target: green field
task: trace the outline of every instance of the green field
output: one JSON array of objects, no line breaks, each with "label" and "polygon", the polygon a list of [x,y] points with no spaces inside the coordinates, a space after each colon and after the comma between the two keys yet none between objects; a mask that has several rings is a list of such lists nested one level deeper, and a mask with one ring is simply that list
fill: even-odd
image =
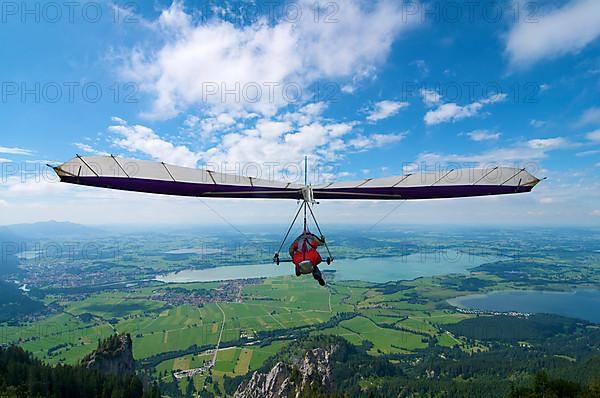
[{"label": "green field", "polygon": [[[384,286],[358,282],[336,282],[334,277],[326,288],[319,287],[312,278],[297,278],[292,276],[266,279],[259,283],[245,285],[235,300],[192,304],[172,304],[160,298],[174,291],[185,294],[205,295],[223,288],[221,282],[164,285],[156,282],[122,291],[105,291],[78,296],[60,295],[46,297],[45,302],[63,310],[36,320],[2,328],[2,342],[16,342],[46,362],[75,364],[94,348],[98,340],[113,333],[131,333],[134,358],[142,362],[155,357],[149,372],[164,382],[172,383],[175,371],[201,368],[213,358],[212,350],[221,336],[216,362],[210,374],[202,372],[192,378],[196,390],[223,391],[223,378],[244,375],[257,369],[285,346],[294,342],[294,337],[270,340],[270,336],[287,335],[291,333],[332,334],[343,337],[356,346],[369,345],[368,353],[375,356],[413,354],[434,344],[440,347],[458,347],[467,352],[486,350],[484,346],[458,338],[446,331],[447,326],[475,316],[457,312],[446,304],[446,300],[464,293],[450,285],[446,279],[440,277],[424,278]],[[512,286],[485,272],[479,272],[476,277],[499,284],[504,288]],[[184,391],[188,383],[185,378],[174,382]]]}]

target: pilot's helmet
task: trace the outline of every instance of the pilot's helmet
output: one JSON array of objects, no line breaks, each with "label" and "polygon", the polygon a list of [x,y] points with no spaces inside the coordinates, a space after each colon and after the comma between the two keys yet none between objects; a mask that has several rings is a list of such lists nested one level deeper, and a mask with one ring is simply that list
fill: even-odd
[{"label": "pilot's helmet", "polygon": [[298,264],[298,267],[301,273],[303,274],[307,274],[312,273],[313,269],[313,266],[311,261],[309,260],[304,260]]}]

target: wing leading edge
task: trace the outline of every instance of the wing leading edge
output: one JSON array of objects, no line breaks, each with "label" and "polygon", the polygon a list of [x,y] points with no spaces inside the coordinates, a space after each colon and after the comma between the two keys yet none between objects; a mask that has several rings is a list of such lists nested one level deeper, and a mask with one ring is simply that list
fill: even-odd
[{"label": "wing leading edge", "polygon": [[[53,167],[61,182],[112,189],[170,195],[202,197],[241,198],[301,199],[303,186],[299,184],[240,176],[199,169],[181,167],[158,162],[128,159],[111,156],[78,156],[60,165]],[[485,169],[456,169],[434,173],[418,173],[395,177],[389,177],[351,182],[339,182],[312,186],[314,199],[390,200],[449,198],[506,194],[528,192],[540,181],[524,169],[504,167],[496,167]]]}]

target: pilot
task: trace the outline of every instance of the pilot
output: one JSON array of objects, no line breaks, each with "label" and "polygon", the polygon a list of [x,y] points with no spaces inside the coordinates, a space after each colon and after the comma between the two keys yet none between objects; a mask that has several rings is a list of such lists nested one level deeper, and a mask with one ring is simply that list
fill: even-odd
[{"label": "pilot", "polygon": [[289,253],[295,266],[295,271],[297,276],[311,273],[321,286],[325,286],[325,282],[317,265],[323,261],[316,248],[325,244],[325,236],[318,237],[312,233],[306,228],[304,232],[293,242],[289,249]]}]

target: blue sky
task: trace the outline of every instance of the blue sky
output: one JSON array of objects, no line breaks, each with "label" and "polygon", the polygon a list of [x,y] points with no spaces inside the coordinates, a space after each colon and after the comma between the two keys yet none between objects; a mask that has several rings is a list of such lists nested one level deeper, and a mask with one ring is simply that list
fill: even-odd
[{"label": "blue sky", "polygon": [[238,223],[284,220],[295,204],[277,202],[203,201],[96,190],[62,185],[34,174],[47,162],[60,163],[78,153],[85,155],[108,153],[198,167],[208,164],[240,171],[247,163],[284,165],[309,155],[312,163],[334,164],[337,179],[354,179],[403,174],[403,170],[452,164],[492,163],[527,166],[539,177],[549,177],[533,193],[516,197],[433,201],[398,204],[380,203],[327,203],[318,208],[329,222],[385,222],[474,224],[599,224],[600,215],[600,5],[595,0],[462,2],[437,1],[419,2],[338,0],[318,3],[303,0],[292,2],[169,2],[76,2],[72,7],[52,2],[12,3],[1,10],[0,158],[3,162],[0,195],[1,224],[55,219],[87,223],[208,223],[223,222],[205,204]]}]

